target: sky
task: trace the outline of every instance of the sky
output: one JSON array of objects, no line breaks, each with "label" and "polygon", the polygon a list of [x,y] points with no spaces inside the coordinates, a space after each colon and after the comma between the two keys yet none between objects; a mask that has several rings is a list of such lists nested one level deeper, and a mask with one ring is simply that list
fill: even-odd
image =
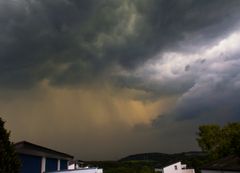
[{"label": "sky", "polygon": [[157,152],[170,153],[200,150],[196,141],[199,125],[213,123],[223,125],[227,123],[240,121],[240,21],[240,0],[100,0],[0,0],[0,115],[6,122],[6,128],[11,131],[11,140],[15,142],[24,140],[74,155],[76,159],[89,160],[116,160],[131,154],[149,152]]}]

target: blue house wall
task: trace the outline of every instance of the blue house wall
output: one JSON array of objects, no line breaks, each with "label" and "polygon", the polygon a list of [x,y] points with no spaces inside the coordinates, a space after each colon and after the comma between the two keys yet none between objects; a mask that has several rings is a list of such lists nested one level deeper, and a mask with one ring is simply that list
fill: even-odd
[{"label": "blue house wall", "polygon": [[[21,154],[19,155],[21,162],[21,166],[20,173],[41,173],[41,171],[42,157],[38,156],[27,155],[25,154]],[[56,159],[50,158],[46,158],[46,172],[52,171],[56,171],[58,167],[58,160]],[[67,170],[68,166],[68,161],[66,160],[60,160],[60,170]]]},{"label": "blue house wall", "polygon": [[66,160],[60,160],[60,170],[67,170],[68,168],[68,161]]},{"label": "blue house wall", "polygon": [[41,173],[41,164],[42,158],[38,156],[34,156],[30,155],[21,154],[19,155],[21,162],[21,166],[20,173]]},{"label": "blue house wall", "polygon": [[73,159],[73,156],[57,151],[44,147],[25,141],[22,141],[15,144],[16,152],[18,153],[21,164],[22,165],[20,169],[19,173],[41,173],[42,171],[47,172],[55,171],[60,170],[66,170],[68,167],[68,161]]},{"label": "blue house wall", "polygon": [[58,160],[57,159],[47,158],[46,161],[46,172],[55,171],[57,170]]}]

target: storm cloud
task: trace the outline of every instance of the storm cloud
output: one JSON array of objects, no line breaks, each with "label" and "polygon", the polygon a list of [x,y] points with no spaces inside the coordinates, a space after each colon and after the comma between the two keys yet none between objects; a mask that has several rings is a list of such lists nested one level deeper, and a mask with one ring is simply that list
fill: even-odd
[{"label": "storm cloud", "polygon": [[127,0],[121,1],[117,0],[113,1],[85,1],[63,0],[54,1],[36,0],[22,0],[18,1],[12,0],[9,1],[1,0],[1,20],[0,18],[1,38],[1,74],[0,83],[2,87],[31,87],[44,80],[48,80],[50,84],[59,85],[77,85],[83,82],[102,77],[112,71],[115,66],[120,66],[127,70],[135,68],[154,56],[157,53],[177,49],[183,44],[191,44],[192,40],[196,41],[199,47],[228,33],[239,24],[235,21],[239,16],[239,1],[197,1],[186,0],[182,1],[170,0],[172,1],[159,0],[161,1],[149,0],[131,1]]},{"label": "storm cloud", "polygon": [[[82,159],[96,159],[117,158],[125,154],[138,152],[159,151],[173,152],[198,149],[195,140],[195,133],[199,124],[210,123],[223,123],[231,121],[239,121],[239,107],[240,73],[239,69],[240,61],[239,45],[240,41],[240,0],[94,0],[0,0],[0,101],[1,115],[8,122],[8,126],[12,132],[14,141],[25,139],[52,146],[71,152]],[[87,148],[84,153],[80,153],[73,149],[80,146]],[[177,146],[173,145],[178,141],[183,139],[190,142]],[[160,139],[170,136],[174,137],[164,142]],[[80,136],[86,140],[75,140],[77,136]],[[96,142],[102,150],[96,149]],[[65,145],[65,140],[72,141]],[[41,124],[46,124],[44,130]],[[144,142],[138,142],[145,138]],[[110,144],[112,149],[108,151]]]}]

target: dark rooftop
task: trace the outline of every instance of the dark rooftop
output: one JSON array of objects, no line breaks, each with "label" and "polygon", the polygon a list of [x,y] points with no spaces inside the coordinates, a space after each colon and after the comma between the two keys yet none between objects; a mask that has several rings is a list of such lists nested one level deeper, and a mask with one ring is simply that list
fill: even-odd
[{"label": "dark rooftop", "polygon": [[233,171],[240,171],[240,157],[238,156],[228,156],[228,157],[221,159],[204,166],[202,169],[203,170],[216,170]]},{"label": "dark rooftop", "polygon": [[22,141],[15,144],[16,152],[22,154],[26,154],[31,155],[44,157],[53,158],[61,159],[72,160],[74,157],[68,154],[53,150],[45,147],[30,143],[31,142],[24,141]]}]

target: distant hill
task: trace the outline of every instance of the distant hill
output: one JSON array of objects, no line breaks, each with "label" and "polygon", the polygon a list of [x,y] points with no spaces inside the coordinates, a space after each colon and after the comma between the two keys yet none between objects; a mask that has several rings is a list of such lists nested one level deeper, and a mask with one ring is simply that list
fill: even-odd
[{"label": "distant hill", "polygon": [[171,164],[171,163],[180,161],[185,164],[190,168],[194,168],[196,172],[196,173],[200,173],[200,169],[199,169],[205,162],[206,158],[206,154],[201,152],[185,152],[183,153],[170,154],[160,153],[144,153],[140,154],[130,155],[121,159],[117,161],[90,161],[86,162],[87,164],[92,166],[95,167],[99,167],[103,168],[105,173],[117,173],[142,172],[146,171],[146,169],[150,170],[150,172],[154,172],[154,168],[158,167],[162,167]]},{"label": "distant hill", "polygon": [[176,162],[181,161],[184,163],[188,164],[189,166],[193,166],[192,164],[194,160],[198,160],[206,157],[206,153],[195,151],[190,151],[192,152],[187,152],[171,154],[159,153],[144,153],[132,155],[130,155],[119,160],[121,162],[126,162],[141,161],[145,161],[156,162],[156,166],[160,167],[163,166]]},{"label": "distant hill", "polygon": [[171,154],[159,153],[140,153],[142,154],[138,154],[130,155],[119,160],[120,161],[159,161],[169,159],[171,158]]}]

